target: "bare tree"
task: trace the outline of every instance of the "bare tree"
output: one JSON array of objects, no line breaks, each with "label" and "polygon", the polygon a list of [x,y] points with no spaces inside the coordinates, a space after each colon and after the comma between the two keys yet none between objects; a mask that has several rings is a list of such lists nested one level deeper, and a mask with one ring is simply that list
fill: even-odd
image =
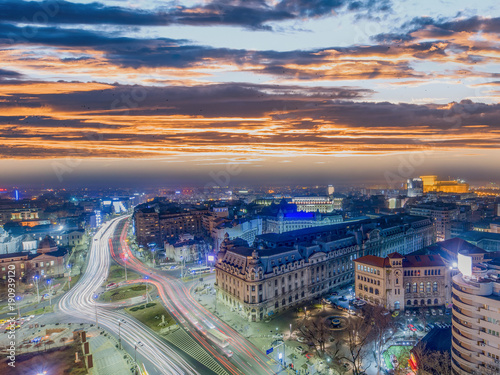
[{"label": "bare tree", "polygon": [[490,363],[492,364],[487,364],[481,365],[479,369],[472,372],[472,375],[496,375],[500,374],[500,363]]},{"label": "bare tree", "polygon": [[326,320],[318,317],[319,318],[310,319],[304,318],[301,323],[298,329],[299,332],[298,335],[304,338],[307,343],[312,343],[314,346],[317,353],[318,354],[325,352],[325,346],[331,336],[331,331],[329,326]]},{"label": "bare tree", "polygon": [[[417,362],[417,370],[416,375],[425,375],[429,374],[440,375],[452,375],[451,358],[451,353],[446,351],[437,351],[429,350],[426,346],[422,344],[417,344],[412,350],[413,354],[416,358]],[[485,374],[482,371],[481,374]]]},{"label": "bare tree", "polygon": [[382,357],[382,353],[386,344],[392,339],[396,332],[396,328],[394,324],[394,320],[388,311],[380,305],[365,305],[363,309],[363,313],[365,324],[371,325],[371,333],[369,339],[373,344],[376,354],[377,366],[380,368]]},{"label": "bare tree", "polygon": [[365,371],[368,367],[365,360],[371,352],[370,347],[370,338],[374,326],[371,321],[363,319],[351,317],[347,326],[344,339],[346,355],[343,358],[352,365],[352,371],[353,375],[358,375]]}]

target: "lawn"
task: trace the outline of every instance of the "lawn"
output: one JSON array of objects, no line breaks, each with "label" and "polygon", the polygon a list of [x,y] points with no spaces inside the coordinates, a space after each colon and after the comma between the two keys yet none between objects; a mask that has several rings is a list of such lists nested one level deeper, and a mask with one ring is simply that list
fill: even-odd
[{"label": "lawn", "polygon": [[[145,294],[146,290],[146,283],[141,285],[128,285],[113,289],[107,291],[100,295],[99,300],[103,302],[114,302],[143,295]],[[154,287],[150,286],[148,290],[150,295],[154,291]]]},{"label": "lawn", "polygon": [[[106,285],[110,283],[117,283],[121,281],[125,281],[125,270],[122,266],[115,264],[110,267],[109,274],[106,283]],[[128,269],[127,270],[127,279],[130,280],[136,279],[140,279],[142,276]]]},{"label": "lawn", "polygon": [[40,315],[45,313],[49,313],[53,312],[53,306],[49,305],[38,309],[26,312],[23,312],[22,316],[36,315]]},{"label": "lawn", "polygon": [[390,346],[387,351],[383,352],[383,357],[387,368],[390,370],[394,368],[390,360],[391,354],[395,355],[395,356],[400,364],[400,367],[405,368],[408,366],[408,361],[410,353],[412,346]]},{"label": "lawn", "polygon": [[[164,328],[177,323],[175,321],[165,308],[159,303],[150,303],[128,308],[124,308],[126,312],[153,330],[153,331],[158,332],[163,328]],[[159,325],[162,321],[162,314],[165,318],[165,325],[163,326]],[[139,308],[136,310],[134,309]]]}]

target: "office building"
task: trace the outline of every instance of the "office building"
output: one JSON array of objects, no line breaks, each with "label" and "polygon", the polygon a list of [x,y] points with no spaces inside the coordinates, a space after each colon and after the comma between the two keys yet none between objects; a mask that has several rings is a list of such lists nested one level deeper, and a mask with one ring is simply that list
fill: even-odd
[{"label": "office building", "polygon": [[453,304],[452,315],[452,366],[454,374],[462,375],[479,374],[500,374],[500,262],[499,253],[482,253],[470,254],[467,250],[459,251],[458,266],[460,273],[452,278],[452,300]]},{"label": "office building", "polygon": [[407,196],[410,197],[415,197],[422,196],[424,191],[423,188],[423,180],[420,178],[414,178],[412,179],[408,179],[407,182]]},{"label": "office building", "polygon": [[436,232],[436,237],[437,241],[443,241],[451,238],[451,227],[453,221],[457,220],[459,213],[458,207],[453,203],[445,203],[440,202],[436,203],[427,203],[418,205],[411,207],[410,213],[411,215],[427,217],[432,219]]}]

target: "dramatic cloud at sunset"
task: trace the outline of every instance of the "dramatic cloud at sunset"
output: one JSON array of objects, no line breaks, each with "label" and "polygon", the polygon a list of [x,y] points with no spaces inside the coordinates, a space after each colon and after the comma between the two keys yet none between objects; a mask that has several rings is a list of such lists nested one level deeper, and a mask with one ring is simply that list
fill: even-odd
[{"label": "dramatic cloud at sunset", "polygon": [[[424,161],[411,165],[415,173],[422,171],[452,173],[485,179],[497,172],[500,143],[500,16],[496,2],[432,1],[313,0],[117,1],[0,1],[0,167],[5,181],[15,181],[21,168],[39,179],[41,170],[56,182],[54,171],[62,164],[79,178],[106,173],[106,167],[122,174],[163,173],[203,180],[207,173],[229,163],[239,163],[246,168],[245,182],[255,180],[255,169],[265,176],[279,174],[284,180],[293,174],[313,180],[326,175],[368,174],[375,180],[392,168],[402,179],[401,160],[420,153]],[[478,164],[473,173],[465,170],[472,157]]]}]

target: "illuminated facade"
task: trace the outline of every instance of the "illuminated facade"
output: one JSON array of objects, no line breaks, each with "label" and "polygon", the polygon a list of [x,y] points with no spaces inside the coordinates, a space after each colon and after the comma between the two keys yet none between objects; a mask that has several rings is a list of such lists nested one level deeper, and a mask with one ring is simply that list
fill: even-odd
[{"label": "illuminated facade", "polygon": [[423,183],[423,193],[433,192],[454,193],[467,193],[469,190],[469,186],[466,182],[450,181],[441,181],[437,180],[437,176],[433,175],[427,176],[419,176]]},{"label": "illuminated facade", "polygon": [[304,197],[296,197],[292,199],[292,203],[297,205],[297,211],[302,212],[309,212],[330,213],[335,210],[341,210],[343,205],[343,198],[331,198],[327,196],[306,196]]},{"label": "illuminated facade", "polygon": [[457,220],[460,212],[458,208],[455,204],[447,203],[427,203],[413,206],[410,211],[411,215],[428,217],[432,219],[436,232],[436,237],[437,241],[444,241],[451,238],[451,231],[452,221]]},{"label": "illuminated facade", "polygon": [[355,260],[355,289],[356,297],[361,298],[371,304],[383,306],[389,310],[402,310],[415,307],[434,307],[443,305],[450,300],[449,275],[449,270],[439,255],[408,255],[404,256],[398,253],[393,253],[384,258],[371,255],[364,256]]},{"label": "illuminated facade", "polygon": [[[461,252],[458,260],[460,273],[452,278],[452,300],[453,304],[452,333],[452,366],[454,374],[462,375],[477,374],[498,374],[500,370],[500,264],[499,257],[491,259],[492,253],[474,254]],[[497,252],[494,256],[500,256]]]}]

